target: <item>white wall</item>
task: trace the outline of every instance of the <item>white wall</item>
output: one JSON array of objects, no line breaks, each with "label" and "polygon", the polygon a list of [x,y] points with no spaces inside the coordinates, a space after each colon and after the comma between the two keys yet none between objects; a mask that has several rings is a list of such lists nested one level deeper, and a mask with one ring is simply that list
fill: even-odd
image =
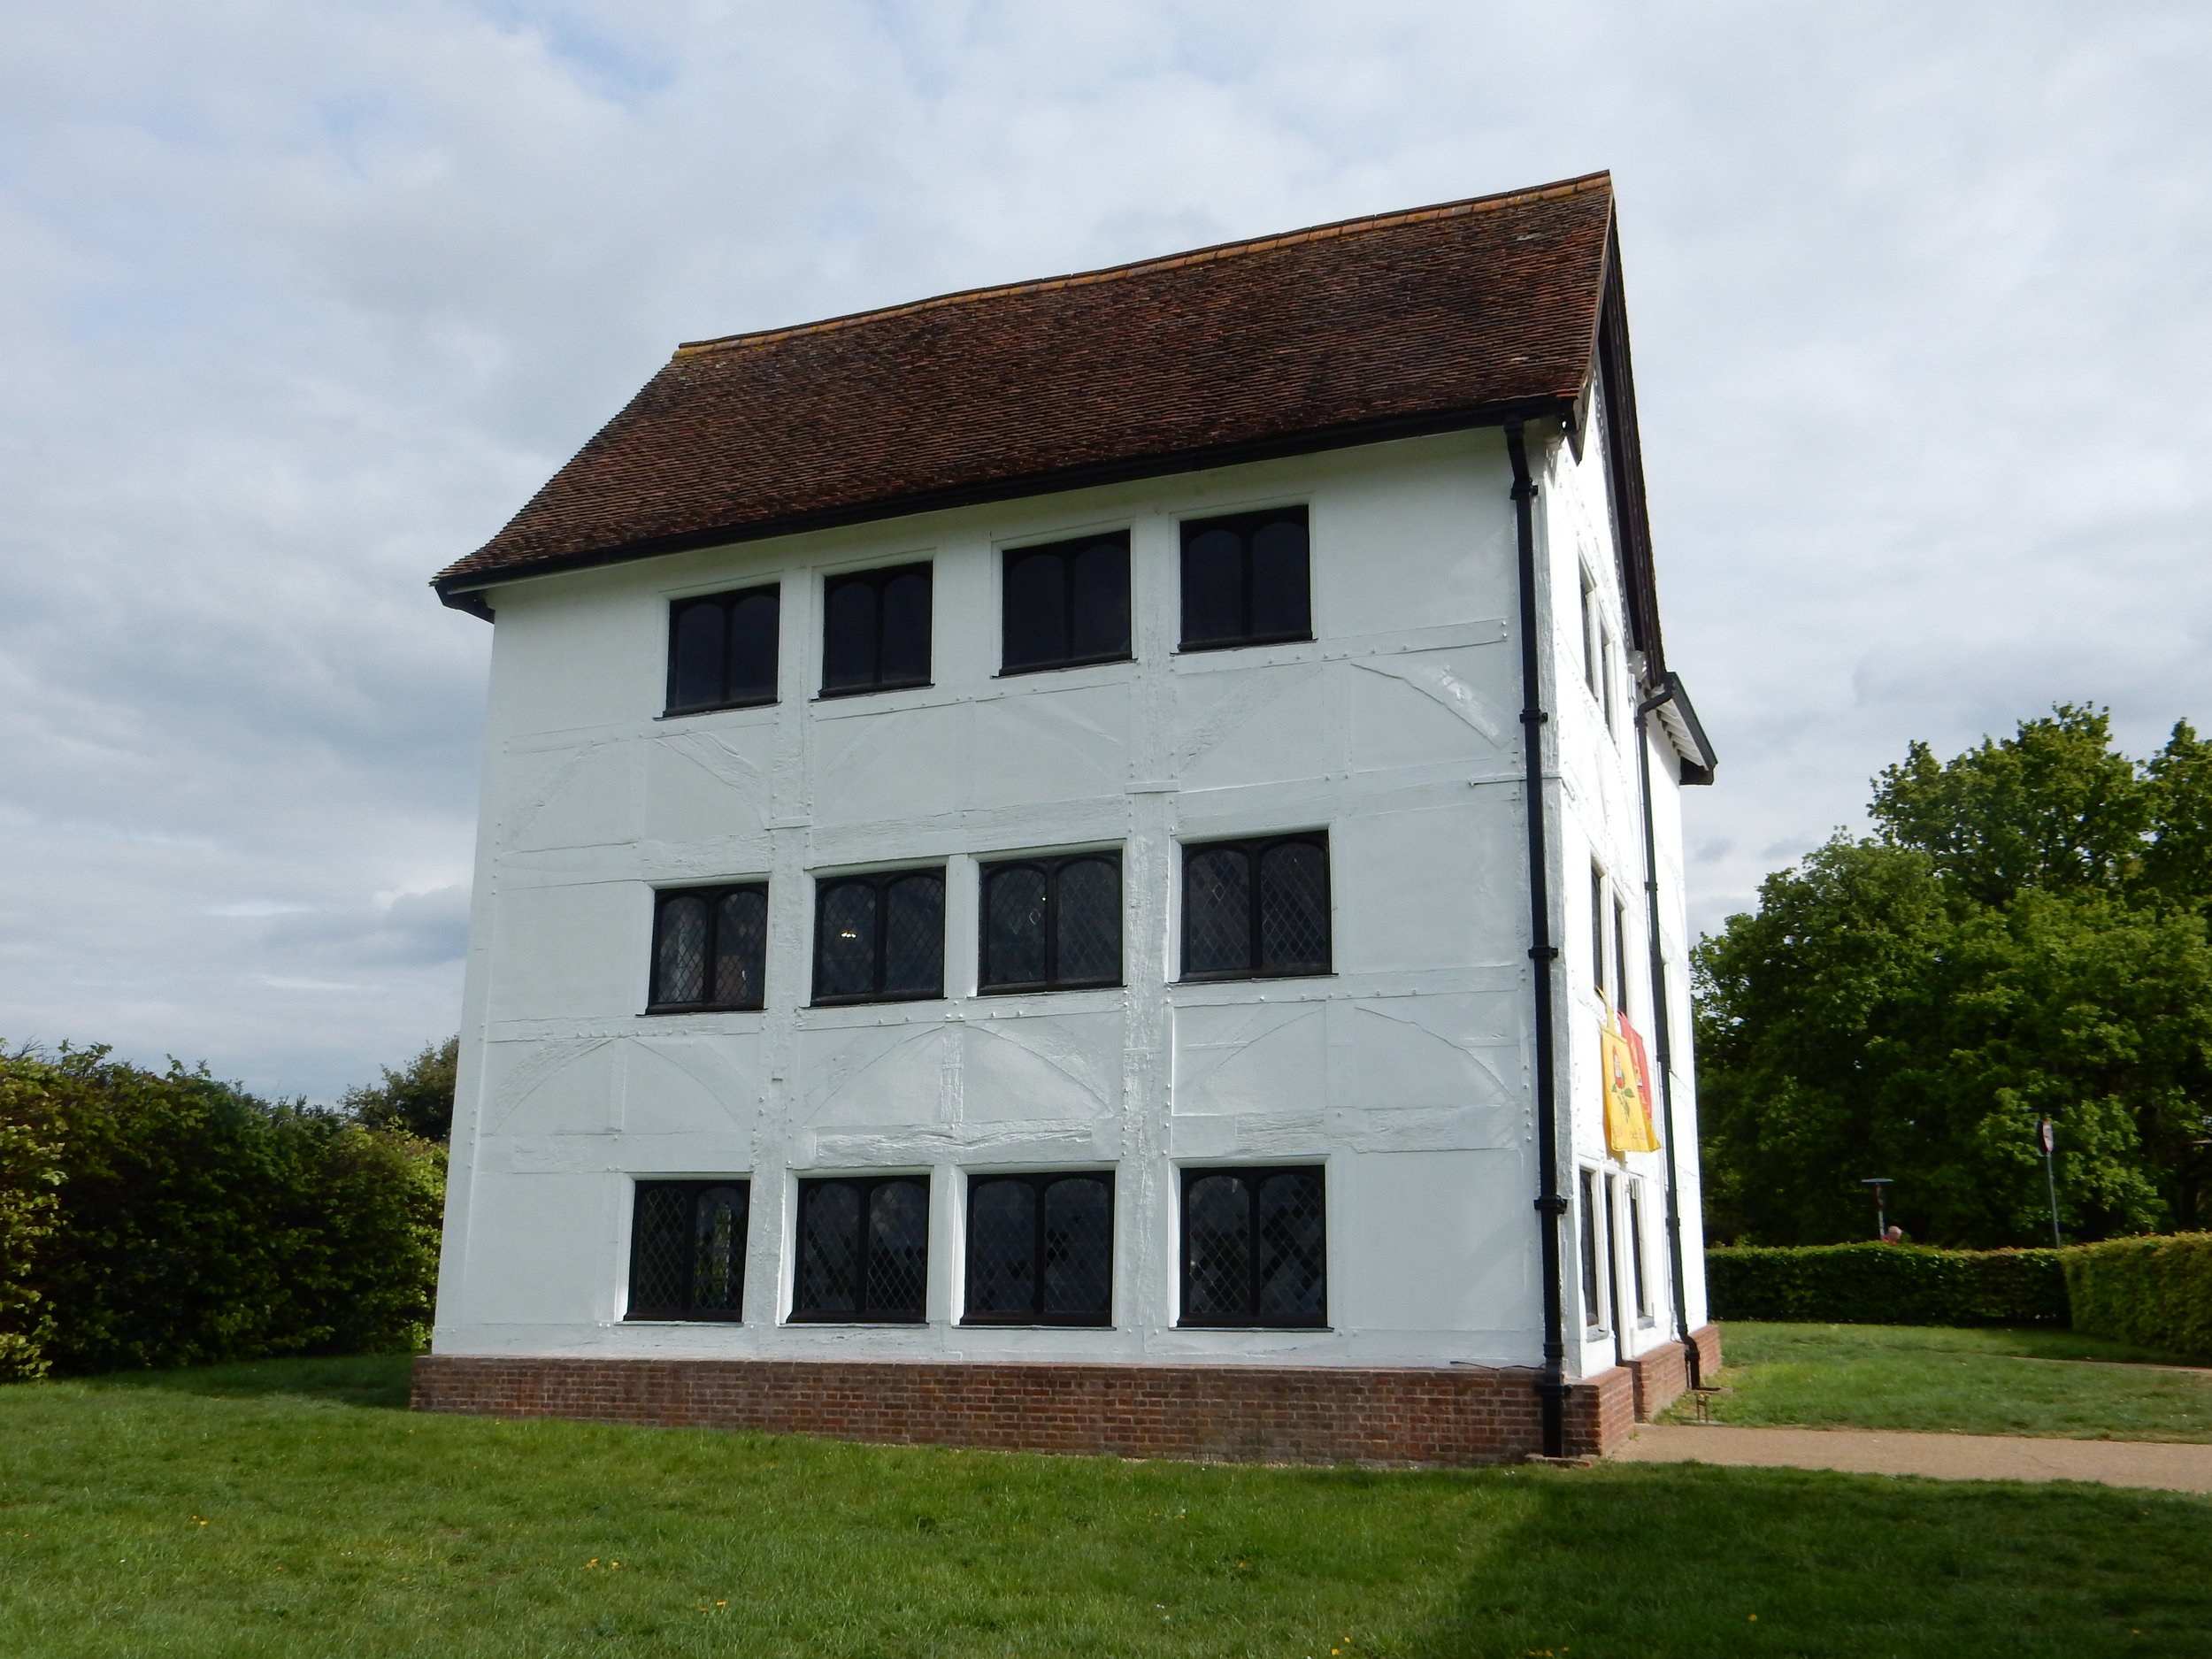
[{"label": "white wall", "polygon": [[[453,1178],[436,1342],[439,1352],[1253,1359],[1278,1354],[1309,1363],[1534,1363],[1540,1340],[1511,482],[1500,435],[1487,431],[1382,445],[627,564],[501,588]],[[1175,1174],[1179,1164],[1243,1159],[1327,1164],[1330,1330],[1190,1331],[1176,1327]],[[1116,1324],[1101,1330],[973,1328],[956,1324],[965,1172],[1111,1164],[1117,1171]],[[1318,827],[1331,834],[1335,973],[1315,979],[1175,985],[1179,840]],[[1126,986],[1116,990],[975,997],[975,856],[1090,844],[1125,849]],[[800,1174],[926,1170],[933,1190],[929,1323],[909,1327],[787,1325],[792,1200]],[[947,999],[929,1002],[808,1008],[813,874],[826,869],[948,860]],[[1293,501],[1309,504],[1313,547],[1314,642],[1177,656],[1179,520]],[[1125,525],[1131,530],[1136,661],[998,679],[999,548]],[[748,1175],[754,1205],[742,1325],[623,1323],[633,1177]],[[766,1010],[643,1018],[654,885],[765,876],[772,885]],[[919,558],[934,564],[933,686],[818,703],[823,574]],[[669,599],[772,579],[783,590],[781,698],[775,707],[662,719]],[[1564,710],[1558,727],[1570,871],[1592,835],[1623,855],[1632,801]],[[1577,481],[1555,470],[1548,503],[1552,536]],[[1578,889],[1563,894],[1571,952]]]}]

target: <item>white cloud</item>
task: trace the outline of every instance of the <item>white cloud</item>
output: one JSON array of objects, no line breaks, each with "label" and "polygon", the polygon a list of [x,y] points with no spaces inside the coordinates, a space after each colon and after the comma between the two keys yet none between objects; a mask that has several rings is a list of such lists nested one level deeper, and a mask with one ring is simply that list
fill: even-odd
[{"label": "white cloud", "polygon": [[2106,699],[2139,747],[2182,714],[2207,720],[2211,420],[2194,381],[2208,349],[2210,15],[2193,4],[727,4],[715,0],[240,0],[196,8],[95,0],[0,16],[0,1032],[207,1058],[262,1088],[330,1095],[453,1027],[487,628],[429,600],[426,575],[481,540],[663,360],[672,342],[1612,166],[1618,180],[1669,638],[1724,761],[1692,815],[1701,918],[1745,902],[1760,873],[1858,814],[1868,777],[1915,735],[1956,746],[2060,697]]}]

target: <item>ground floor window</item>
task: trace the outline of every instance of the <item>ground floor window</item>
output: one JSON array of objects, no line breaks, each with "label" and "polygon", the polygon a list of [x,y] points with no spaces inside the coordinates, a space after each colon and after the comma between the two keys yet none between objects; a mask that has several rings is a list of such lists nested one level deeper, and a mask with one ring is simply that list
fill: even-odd
[{"label": "ground floor window", "polygon": [[1632,1271],[1636,1309],[1640,1319],[1647,1323],[1654,1317],[1654,1312],[1646,1259],[1646,1230],[1642,1180],[1631,1179],[1628,1188],[1628,1210],[1626,1225],[1629,1237]]},{"label": "ground floor window", "polygon": [[927,1275],[929,1190],[926,1177],[910,1176],[802,1180],[799,1184],[797,1254],[792,1320],[917,1323],[924,1320]]},{"label": "ground floor window", "polygon": [[1272,1167],[1240,1169],[1193,1168],[1182,1171],[1182,1322],[1183,1325],[1317,1327],[1326,1324],[1325,1184],[1322,1167]]},{"label": "ground floor window", "polygon": [[737,1321],[741,1316],[749,1184],[741,1180],[640,1180],[635,1187],[627,1319]]},{"label": "ground floor window", "polygon": [[1585,1170],[1579,1172],[1580,1199],[1580,1256],[1582,1291],[1586,1327],[1594,1333],[1605,1331],[1602,1214],[1598,1177],[1594,1171]]},{"label": "ground floor window", "polygon": [[1110,1171],[972,1176],[969,1183],[967,1277],[964,1323],[1105,1326],[1111,1322],[1113,1186]]}]

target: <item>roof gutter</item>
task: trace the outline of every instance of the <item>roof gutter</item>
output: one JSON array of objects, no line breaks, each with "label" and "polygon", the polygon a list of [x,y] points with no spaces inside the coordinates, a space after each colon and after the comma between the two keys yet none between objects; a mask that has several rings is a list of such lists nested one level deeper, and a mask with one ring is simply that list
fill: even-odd
[{"label": "roof gutter", "polygon": [[488,590],[519,580],[962,507],[1458,431],[1572,417],[1573,398],[1548,395],[1495,403],[1386,419],[1169,454],[1084,465],[1024,477],[912,493],[833,508],[779,515],[540,557],[481,572],[448,572],[431,582],[444,604],[491,620]]},{"label": "roof gutter", "polygon": [[1549,720],[1542,703],[1532,503],[1536,489],[1529,470],[1523,421],[1514,419],[1505,424],[1505,440],[1513,475],[1521,634],[1525,819],[1526,824],[1533,1023],[1533,1061],[1540,1193],[1533,1204],[1539,1214],[1544,1325],[1542,1375],[1536,1386],[1540,1400],[1543,1455],[1555,1458],[1564,1455],[1565,1360],[1562,1230],[1569,1202],[1561,1191],[1555,1044],[1555,986],[1559,952],[1551,937],[1542,730]]}]

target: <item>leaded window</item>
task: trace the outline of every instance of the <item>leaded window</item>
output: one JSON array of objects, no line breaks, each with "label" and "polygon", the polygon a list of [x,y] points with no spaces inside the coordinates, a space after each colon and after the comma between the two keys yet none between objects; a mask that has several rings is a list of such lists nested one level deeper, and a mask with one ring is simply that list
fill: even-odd
[{"label": "leaded window", "polygon": [[923,1176],[802,1180],[799,1184],[797,1248],[792,1320],[901,1323],[924,1320],[927,1279],[928,1182]]},{"label": "leaded window", "polygon": [[822,695],[827,696],[928,685],[931,677],[932,567],[926,563],[831,576],[825,584],[825,632]]},{"label": "leaded window", "polygon": [[1581,1279],[1586,1325],[1593,1333],[1605,1331],[1603,1254],[1600,1189],[1595,1173],[1586,1170],[1579,1172]]},{"label": "leaded window", "polygon": [[672,603],[666,710],[671,714],[772,703],[778,695],[780,590],[774,584],[677,601]]},{"label": "leaded window", "polygon": [[1108,851],[991,863],[982,866],[980,985],[985,992],[1064,989],[1120,984],[1122,976],[1122,901],[1120,854]]},{"label": "leaded window", "polygon": [[653,952],[648,1013],[668,1013],[718,1009],[758,1009],[763,1006],[767,919],[767,884],[748,883],[724,887],[664,889],[656,892]]},{"label": "leaded window", "polygon": [[1047,545],[1008,550],[1003,556],[1003,672],[1010,673],[1127,659],[1131,655],[1129,542],[1126,530]]},{"label": "leaded window", "polygon": [[1318,1327],[1326,1324],[1324,1170],[1319,1167],[1262,1167],[1245,1169],[1193,1168],[1183,1171],[1181,1324],[1186,1325]]},{"label": "leaded window", "polygon": [[741,1315],[749,1184],[742,1180],[640,1180],[635,1187],[627,1319],[737,1322]]},{"label": "leaded window", "polygon": [[1183,523],[1182,529],[1182,649],[1197,651],[1311,638],[1308,517],[1302,506]]},{"label": "leaded window", "polygon": [[1112,1248],[1112,1176],[1108,1171],[1066,1173],[974,1176],[969,1185],[967,1279],[964,1323],[1102,1326],[1111,1322]]},{"label": "leaded window", "polygon": [[818,1004],[936,998],[943,995],[944,879],[941,867],[821,879],[818,883],[813,1002]]},{"label": "leaded window", "polygon": [[1326,835],[1317,833],[1188,845],[1185,849],[1183,977],[1187,980],[1326,973],[1331,971],[1331,910]]}]

